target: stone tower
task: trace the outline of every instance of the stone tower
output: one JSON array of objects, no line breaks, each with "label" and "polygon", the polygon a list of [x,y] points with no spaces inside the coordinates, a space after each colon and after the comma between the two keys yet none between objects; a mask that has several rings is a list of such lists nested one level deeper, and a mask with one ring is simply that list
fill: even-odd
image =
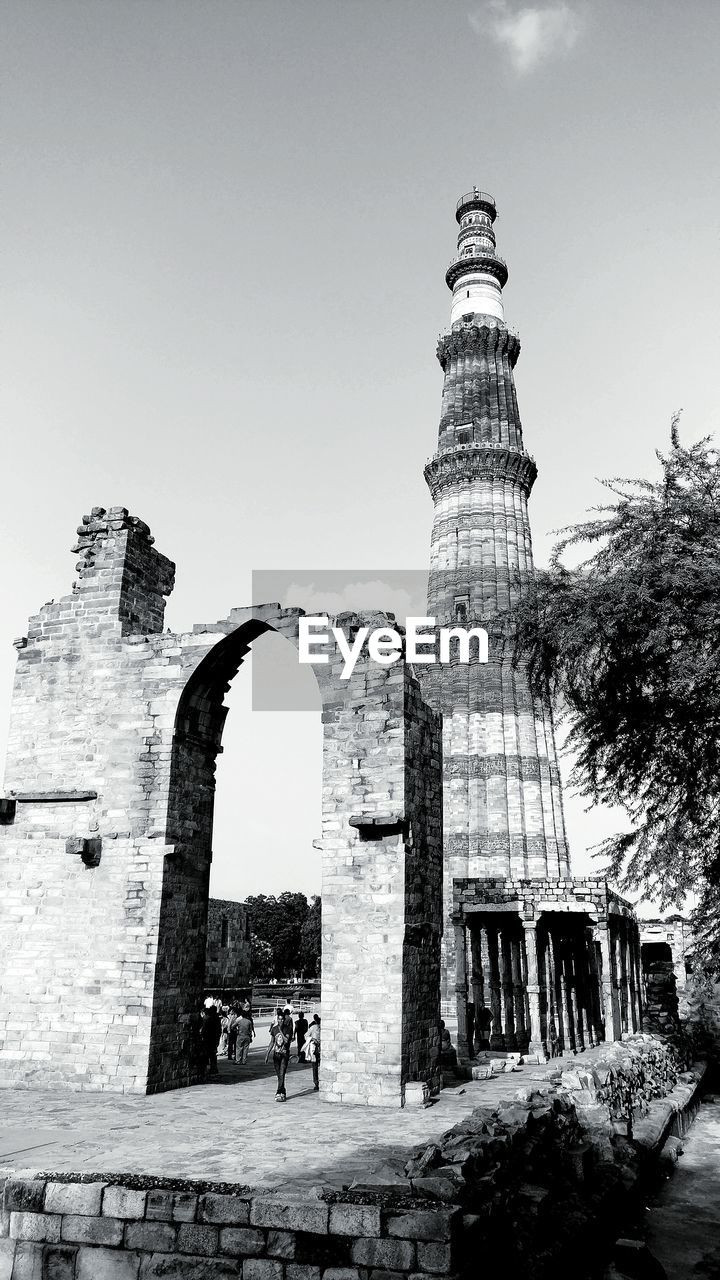
[{"label": "stone tower", "polygon": [[446,1000],[456,981],[451,914],[455,879],[567,879],[570,871],[551,709],[532,700],[525,671],[513,666],[511,652],[492,620],[513,607],[534,569],[527,503],[538,469],[524,447],[513,373],[520,349],[519,339],[505,324],[502,290],[508,278],[507,266],[496,251],[494,198],[475,188],[457,202],[456,217],[459,227],[457,250],[445,276],[452,295],[450,330],[440,337],[437,353],[444,375],[438,449],[424,470],[434,503],[427,613],[441,625],[486,626],[490,636],[489,662],[426,667],[423,676],[426,697],[443,715],[445,957],[443,994]]}]

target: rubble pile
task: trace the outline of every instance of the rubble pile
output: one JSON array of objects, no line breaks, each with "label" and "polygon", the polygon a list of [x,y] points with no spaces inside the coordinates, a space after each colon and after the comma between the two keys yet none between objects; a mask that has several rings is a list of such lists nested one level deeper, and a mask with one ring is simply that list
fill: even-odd
[{"label": "rubble pile", "polygon": [[584,1062],[579,1057],[553,1060],[511,1099],[494,1108],[481,1106],[443,1135],[439,1142],[414,1149],[404,1171],[415,1192],[464,1206],[469,1275],[474,1261],[487,1249],[501,1247],[506,1264],[504,1275],[540,1280],[560,1265],[574,1265],[579,1276],[578,1249],[586,1251],[594,1236],[600,1250],[615,1213],[637,1182],[644,1153],[632,1141],[632,1123],[647,1113],[650,1102],[671,1093],[684,1067],[674,1046],[641,1034],[605,1045]]}]

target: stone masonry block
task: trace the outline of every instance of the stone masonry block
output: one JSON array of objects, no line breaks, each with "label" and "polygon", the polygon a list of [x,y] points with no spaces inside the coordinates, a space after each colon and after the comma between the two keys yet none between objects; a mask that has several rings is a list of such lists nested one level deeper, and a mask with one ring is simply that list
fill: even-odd
[{"label": "stone masonry block", "polygon": [[124,1223],[120,1219],[106,1218],[91,1218],[85,1215],[67,1215],[62,1218],[62,1237],[63,1241],[85,1244],[93,1244],[109,1246],[116,1246],[122,1243]]},{"label": "stone masonry block", "polygon": [[43,1246],[38,1243],[34,1243],[18,1241],[16,1245],[12,1274],[12,1280],[43,1280],[42,1272],[43,1268]]},{"label": "stone masonry block", "polygon": [[399,1239],[360,1238],[354,1241],[352,1248],[352,1261],[359,1266],[395,1270],[406,1272],[414,1269],[416,1258],[415,1244],[409,1240]]},{"label": "stone masonry block", "polygon": [[103,1248],[80,1248],[77,1255],[76,1280],[137,1280],[139,1273],[141,1260],[139,1254],[122,1251],[116,1251]]},{"label": "stone masonry block", "polygon": [[248,1202],[231,1195],[207,1194],[200,1198],[198,1206],[198,1221],[202,1223],[209,1223],[223,1225],[247,1225],[249,1221],[250,1206]]},{"label": "stone masonry block", "polygon": [[192,1193],[186,1192],[180,1192],[174,1194],[172,1220],[176,1222],[191,1222],[195,1221],[198,1204],[198,1197]]},{"label": "stone masonry block", "polygon": [[295,1230],[317,1233],[326,1233],[328,1229],[329,1208],[325,1205],[310,1205],[306,1203],[286,1203],[266,1201],[258,1199],[252,1202],[250,1210],[250,1221],[252,1225],[271,1228]]},{"label": "stone masonry block", "polygon": [[321,1271],[319,1267],[308,1265],[304,1265],[289,1263],[286,1268],[286,1280],[320,1280]]},{"label": "stone masonry block", "polygon": [[102,1201],[102,1215],[128,1219],[142,1219],[145,1213],[147,1192],[115,1186],[110,1186],[105,1189]]},{"label": "stone masonry block", "polygon": [[211,1225],[181,1224],[178,1231],[177,1249],[181,1252],[195,1255],[212,1256],[218,1252],[219,1242],[219,1232],[217,1227]]},{"label": "stone masonry block", "polygon": [[428,1272],[432,1274],[443,1275],[449,1274],[452,1268],[451,1248],[449,1244],[438,1242],[424,1242],[420,1241],[417,1246],[418,1268],[423,1272]]},{"label": "stone masonry block", "polygon": [[43,1208],[45,1188],[45,1182],[37,1180],[14,1180],[6,1183],[4,1202],[6,1211],[20,1211],[41,1212]]},{"label": "stone masonry block", "polygon": [[151,1253],[160,1252],[171,1252],[175,1250],[178,1230],[174,1225],[161,1222],[146,1222],[129,1222],[125,1227],[125,1247]]},{"label": "stone masonry block", "polygon": [[243,1280],[283,1280],[283,1266],[281,1262],[264,1259],[249,1259],[243,1263]]},{"label": "stone masonry block", "polygon": [[149,1190],[147,1194],[146,1209],[146,1219],[151,1220],[172,1221],[173,1212],[174,1192],[162,1190]]},{"label": "stone masonry block", "polygon": [[458,1219],[459,1210],[449,1211],[430,1211],[416,1210],[398,1215],[388,1215],[386,1223],[387,1234],[392,1237],[428,1241],[448,1241],[451,1237],[453,1225]]},{"label": "stone masonry block", "polygon": [[61,1237],[61,1218],[57,1216],[51,1216],[39,1213],[12,1211],[10,1218],[10,1236],[15,1239],[25,1241],[55,1243],[59,1242]]},{"label": "stone masonry block", "polygon": [[323,1280],[360,1280],[360,1271],[358,1268],[346,1267],[340,1267],[336,1268],[328,1268],[323,1271]]},{"label": "stone masonry block", "polygon": [[221,1252],[237,1258],[246,1258],[261,1255],[265,1250],[265,1236],[263,1232],[254,1228],[228,1227],[220,1229],[219,1243]]},{"label": "stone masonry block", "polygon": [[[0,1280],[11,1280],[16,1248],[16,1241],[5,1238],[0,1240]],[[313,1280],[309,1276],[306,1280]],[[297,1280],[302,1280],[299,1276]],[[319,1280],[319,1271],[317,1279]]]},{"label": "stone masonry block", "polygon": [[378,1206],[353,1205],[340,1203],[331,1205],[329,1220],[329,1232],[334,1234],[369,1237],[381,1235],[381,1212]]},{"label": "stone masonry block", "polygon": [[184,1257],[160,1252],[142,1260],[139,1280],[211,1280],[224,1280],[225,1276],[239,1278],[242,1274],[242,1264],[233,1260],[216,1258],[209,1265],[207,1257]]},{"label": "stone masonry block", "polygon": [[51,1246],[44,1251],[43,1264],[43,1280],[75,1280],[76,1272],[75,1268],[77,1249],[72,1246],[61,1246]]},{"label": "stone masonry block", "polygon": [[45,1212],[83,1216],[100,1216],[104,1183],[56,1183],[50,1182],[47,1186],[45,1201]]},{"label": "stone masonry block", "polygon": [[266,1253],[270,1257],[286,1260],[294,1260],[296,1247],[296,1236],[291,1232],[269,1230],[267,1236]]}]

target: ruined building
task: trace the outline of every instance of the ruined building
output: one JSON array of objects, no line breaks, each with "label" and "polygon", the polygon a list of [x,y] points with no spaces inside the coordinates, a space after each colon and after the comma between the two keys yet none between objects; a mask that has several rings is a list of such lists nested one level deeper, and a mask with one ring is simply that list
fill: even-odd
[{"label": "ruined building", "polygon": [[[550,709],[533,702],[524,672],[512,666],[492,619],[514,602],[533,566],[526,504],[537,470],[524,448],[512,374],[520,344],[504,323],[502,293],[508,270],[495,251],[493,198],[475,189],[458,203],[458,254],[447,274],[453,297],[450,332],[439,341],[445,379],[438,451],[425,469],[435,506],[428,610],[440,622],[482,623],[490,632],[489,662],[412,668],[403,658],[388,668],[363,655],[349,681],[339,679],[345,659],[330,642],[327,665],[314,666],[323,710],[322,892],[323,1097],[331,1101],[391,1106],[422,1102],[439,1080],[441,936],[445,935],[444,998],[457,1000],[459,1054],[468,1057],[467,1004],[488,1011],[493,1048],[549,1054],[611,1038],[639,1025],[641,984],[637,928],[630,908],[599,879],[571,880]],[[0,1085],[152,1092],[191,1084],[200,1077],[194,1036],[204,988],[216,759],[222,740],[226,692],[256,638],[272,629],[297,646],[301,611],[270,604],[231,609],[226,617],[179,634],[164,630],[165,602],[174,585],[174,564],[157,550],[147,525],[122,507],[95,508],[81,520],[75,545],[76,578],[69,592],[39,609],[18,641],[4,790],[0,803]],[[388,625],[387,615],[342,615],[343,631]]]},{"label": "ruined building", "polygon": [[437,353],[444,375],[438,447],[424,471],[434,504],[427,611],[441,625],[485,626],[490,634],[489,661],[425,667],[422,683],[425,698],[443,715],[444,935],[443,996],[448,1013],[458,993],[462,1017],[466,989],[475,1008],[485,1005],[492,1014],[493,1045],[508,1048],[584,1047],[602,1037],[605,1020],[617,1029],[638,1023],[640,980],[636,930],[628,907],[600,881],[572,882],[551,708],[532,699],[525,669],[512,663],[512,645],[503,642],[507,628],[492,624],[517,601],[534,569],[527,503],[538,472],[525,447],[513,376],[521,342],[505,323],[503,293],[509,270],[496,250],[494,198],[476,187],[457,201],[457,252],[445,275],[452,294],[450,330],[440,337]]}]

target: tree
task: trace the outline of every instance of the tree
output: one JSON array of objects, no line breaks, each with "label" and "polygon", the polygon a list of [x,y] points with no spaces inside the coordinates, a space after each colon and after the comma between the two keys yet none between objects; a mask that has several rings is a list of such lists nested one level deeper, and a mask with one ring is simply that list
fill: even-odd
[{"label": "tree", "polygon": [[251,931],[251,973],[253,981],[264,980],[272,976],[273,964],[273,957],[272,948],[269,944],[258,937],[255,933]]},{"label": "tree", "polygon": [[[562,530],[548,570],[540,572],[515,613],[518,661],[527,662],[534,694],[554,698],[569,729],[568,748],[577,755],[571,780],[590,801],[622,806],[631,820],[631,829],[602,842],[597,851],[624,888],[642,890],[665,906],[682,903],[689,890],[700,894],[693,921],[706,968],[720,970],[720,491],[720,454],[708,437],[687,448],[680,443],[677,417],[673,418],[668,456],[657,453],[662,475],[658,482],[619,479],[604,482],[614,500],[596,509],[590,521]],[[561,562],[565,551],[583,546],[587,558],[571,569]]]},{"label": "tree", "polygon": [[308,977],[316,977],[320,975],[322,943],[321,918],[322,913],[321,896],[314,896],[311,901],[308,914],[302,927],[301,936],[300,961],[303,974]]},{"label": "tree", "polygon": [[300,957],[302,929],[310,909],[305,895],[301,893],[284,892],[277,898],[273,895],[260,895],[248,897],[245,903],[250,915],[251,927],[258,939],[268,944],[272,950],[272,960],[269,975],[280,978],[287,977],[298,970]]}]

